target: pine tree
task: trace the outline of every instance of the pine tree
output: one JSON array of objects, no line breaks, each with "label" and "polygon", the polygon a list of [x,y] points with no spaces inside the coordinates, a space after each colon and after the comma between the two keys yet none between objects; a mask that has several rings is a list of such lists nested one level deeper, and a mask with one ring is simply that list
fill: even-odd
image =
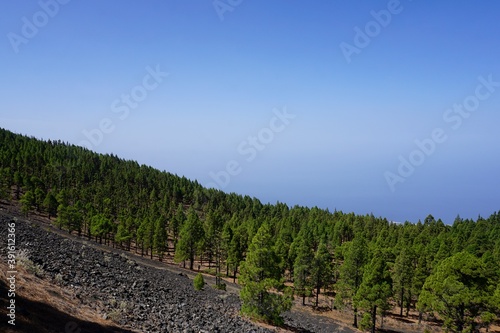
[{"label": "pine tree", "polygon": [[0,199],[5,199],[9,200],[10,198],[10,192],[11,176],[12,178],[11,172],[9,168],[1,168],[0,166]]},{"label": "pine tree", "polygon": [[141,219],[136,235],[136,251],[138,251],[139,245],[140,243],[141,251],[141,258],[144,254],[145,244],[145,240],[147,237],[147,233],[148,223],[147,219],[143,219],[142,221]]},{"label": "pine tree", "polygon": [[156,220],[155,227],[153,243],[154,248],[158,256],[160,261],[162,261],[165,253],[166,252],[167,242],[167,229],[166,220],[161,217]]},{"label": "pine tree", "polygon": [[[220,258],[220,247],[222,240],[222,219],[219,213],[212,210],[209,210],[206,215],[204,226],[205,237],[205,241],[203,245],[203,251],[207,256],[210,268],[214,260]],[[216,267],[216,271],[219,267]]]},{"label": "pine tree", "polygon": [[307,243],[305,239],[300,236],[296,238],[296,255],[293,272],[294,274],[294,291],[296,295],[302,297],[302,305],[305,305],[305,298],[312,296],[312,290],[313,286],[312,275],[314,255],[311,248],[311,245]]},{"label": "pine tree", "polygon": [[[415,243],[413,247],[416,259],[415,264],[413,280],[411,289],[413,294],[418,301],[420,298],[420,294],[421,294],[424,283],[431,273],[432,269],[432,260],[431,255],[429,255],[428,251],[423,242],[424,241],[419,235],[416,239]],[[421,323],[423,316],[423,312],[419,310],[419,324]]]},{"label": "pine tree", "polygon": [[27,216],[29,212],[32,208],[35,203],[35,199],[34,195],[32,191],[26,191],[20,200],[21,206],[21,210],[23,214]]},{"label": "pine tree", "polygon": [[316,291],[316,297],[315,306],[318,307],[319,297],[321,288],[328,286],[332,279],[333,275],[333,259],[325,243],[321,242],[314,256],[312,263],[312,269],[311,273],[312,283]]},{"label": "pine tree", "polygon": [[119,223],[118,227],[117,228],[117,232],[115,236],[115,241],[121,248],[123,244],[123,243],[128,241],[131,237],[131,236],[126,227],[126,224],[124,223]]},{"label": "pine tree", "polygon": [[202,243],[204,236],[204,230],[203,225],[197,214],[192,207],[190,208],[187,219],[182,228],[180,232],[180,237],[176,248],[175,255],[175,261],[178,262],[189,260],[189,268],[193,270],[195,256],[198,252]]},{"label": "pine tree", "polygon": [[46,194],[44,192],[41,188],[37,187],[34,192],[34,205],[37,212],[40,212],[40,208],[43,206],[43,202],[45,198]]},{"label": "pine tree", "polygon": [[224,221],[222,215],[220,211],[215,211],[211,217],[211,220],[208,227],[208,234],[205,238],[205,243],[208,243],[208,239],[211,239],[213,249],[211,252],[215,255],[216,277],[216,288],[225,288],[222,286],[221,271],[223,252],[223,241],[222,237]]},{"label": "pine tree", "polygon": [[245,242],[245,238],[243,235],[243,227],[240,227],[235,230],[233,236],[229,245],[227,257],[227,263],[228,267],[233,273],[233,282],[236,282],[237,273],[239,268],[240,264],[244,258]]},{"label": "pine tree", "polygon": [[56,224],[60,230],[64,227],[67,227],[69,223],[69,213],[68,206],[64,204],[59,204],[57,209],[57,213]]},{"label": "pine tree", "polygon": [[409,250],[405,246],[396,259],[393,270],[394,290],[395,294],[399,296],[400,316],[403,316],[403,309],[406,302],[407,308],[407,314],[408,316],[408,311],[411,300],[411,291],[413,282],[413,278],[415,274],[413,259],[409,254]]},{"label": "pine tree", "polygon": [[293,241],[293,238],[291,233],[290,226],[285,225],[279,232],[275,246],[276,252],[279,257],[280,257],[281,261],[281,269],[283,274],[288,273],[288,280],[292,280],[293,276],[294,266],[294,257],[293,259],[289,256],[290,252],[290,248]]},{"label": "pine tree", "polygon": [[229,254],[230,246],[233,236],[233,230],[230,223],[226,222],[223,227],[221,238],[221,260],[225,260],[226,266],[226,277],[229,277],[229,263],[228,258]]},{"label": "pine tree", "polygon": [[172,230],[174,242],[174,248],[175,250],[179,237],[181,228],[182,228],[186,220],[186,217],[184,213],[184,209],[182,204],[179,204],[176,210],[175,216],[174,217],[172,221]]},{"label": "pine tree", "polygon": [[357,293],[363,279],[364,269],[368,259],[368,247],[364,238],[360,236],[354,238],[351,242],[344,243],[342,247],[344,254],[344,260],[343,264],[340,268],[340,276],[339,281],[337,284],[338,292],[336,296],[336,304],[342,307],[345,303],[349,303],[352,305],[354,313],[354,327],[358,327],[358,319],[356,302],[353,301],[354,297]]},{"label": "pine tree", "polygon": [[[102,155],[58,141],[45,142],[0,129],[0,197],[18,201],[25,214],[41,207],[51,217],[57,217],[55,224],[70,231],[84,231],[87,236],[124,243],[130,250],[131,239],[148,254],[161,252],[161,232],[157,232],[156,220],[161,216],[170,222],[168,232],[180,254],[179,237],[186,222],[185,212],[191,207],[196,207],[200,217],[206,212],[216,212],[220,217],[220,225],[216,227],[212,218],[206,217],[205,223],[207,234],[203,256],[214,256],[217,263],[226,260],[227,272],[231,271],[236,279],[240,264],[263,222],[268,224],[272,240],[272,249],[278,258],[277,268],[281,276],[286,274],[289,281],[296,275],[296,290],[301,289],[299,278],[301,267],[308,267],[304,286],[316,291],[328,288],[331,281],[323,282],[316,278],[324,265],[317,265],[322,242],[335,248],[335,263],[339,265],[339,276],[336,282],[337,302],[339,306],[352,306],[357,324],[357,302],[353,302],[353,296],[358,292],[368,258],[368,248],[383,248],[387,256],[386,261],[395,265],[391,268],[395,297],[401,307],[406,306],[407,312],[416,299],[420,313],[425,310],[435,312],[430,306],[439,307],[439,302],[431,302],[428,293],[434,293],[450,304],[440,317],[457,327],[463,310],[466,319],[462,321],[463,330],[477,330],[479,325],[486,329],[500,311],[500,290],[494,286],[500,285],[500,213],[494,213],[487,219],[478,216],[477,220],[457,218],[451,227],[429,215],[423,222],[394,224],[372,215],[361,216],[298,206],[290,208],[283,204],[263,204],[257,199],[204,188],[197,182],[111,155]],[[437,270],[453,255],[465,251],[481,260],[480,266],[475,260],[448,269],[447,275]],[[299,247],[301,237],[308,237],[309,251],[307,255]],[[486,292],[478,282],[485,277],[487,287]],[[436,277],[438,273],[447,280],[439,284]],[[194,256],[200,254],[199,242],[194,248]],[[303,258],[312,254],[311,266]],[[370,323],[373,309],[368,309],[367,318]],[[423,291],[425,282],[433,288]],[[192,237],[183,233],[184,240]],[[231,222],[226,221],[227,216],[232,216]],[[296,261],[298,270],[294,271]]]},{"label": "pine tree", "polygon": [[437,312],[444,321],[444,327],[456,332],[474,332],[478,330],[479,324],[484,317],[494,313],[500,309],[494,305],[495,290],[498,286],[495,277],[488,276],[488,272],[482,261],[470,253],[460,252],[444,260],[437,265],[435,270],[425,282],[417,307],[424,310]]},{"label": "pine tree", "polygon": [[200,291],[203,289],[205,284],[203,276],[201,273],[198,273],[195,277],[193,281],[193,283],[195,290]]},{"label": "pine tree", "polygon": [[58,202],[56,198],[52,192],[48,192],[42,204],[45,210],[47,211],[49,219],[56,216],[57,214]]},{"label": "pine tree", "polygon": [[[106,243],[107,236],[110,231],[112,227],[111,222],[108,218],[101,214],[97,214],[91,218],[91,234],[96,237],[96,241],[98,237],[101,244],[102,242],[103,236],[104,238]],[[68,219],[67,209],[66,207],[64,214],[63,213],[64,219],[63,217],[64,220]],[[60,217],[58,213],[58,215],[58,220]]]},{"label": "pine tree", "polygon": [[389,299],[392,295],[392,281],[388,267],[384,256],[380,253],[376,253],[371,261],[367,266],[363,275],[363,280],[361,285],[354,298],[355,303],[362,309],[370,313],[371,317],[371,323],[367,323],[371,328],[371,332],[375,333],[377,310],[380,309],[382,313],[390,308]]},{"label": "pine tree", "polygon": [[15,190],[15,198],[16,200],[20,200],[21,185],[23,184],[23,179],[22,175],[19,171],[15,171],[13,179],[14,180]]},{"label": "pine tree", "polygon": [[148,217],[144,219],[146,224],[145,226],[144,241],[144,245],[147,250],[147,255],[149,252],[150,259],[154,259],[153,258],[154,238],[155,224],[152,218]]},{"label": "pine tree", "polygon": [[[279,259],[274,251],[272,238],[268,224],[264,223],[258,230],[256,234],[253,238],[245,261],[242,265],[241,270],[240,282],[243,287],[240,293],[242,304],[241,310],[242,314],[247,315],[255,319],[278,324],[282,323],[281,313],[290,309],[292,304],[292,299],[291,292],[288,288],[285,290],[284,285],[280,272],[279,265]],[[276,292],[286,290],[284,294],[276,293]]]},{"label": "pine tree", "polygon": [[82,204],[79,200],[74,205],[67,207],[67,212],[66,210],[67,216],[67,227],[69,232],[77,231],[79,236],[81,235],[83,222],[83,215],[82,211],[83,209]]}]

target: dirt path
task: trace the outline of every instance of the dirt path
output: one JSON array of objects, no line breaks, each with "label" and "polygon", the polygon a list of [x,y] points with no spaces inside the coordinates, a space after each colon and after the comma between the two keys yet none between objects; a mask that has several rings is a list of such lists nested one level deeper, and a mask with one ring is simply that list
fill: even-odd
[{"label": "dirt path", "polygon": [[[148,257],[143,257],[133,252],[111,247],[79,236],[57,228],[52,223],[54,222],[47,218],[36,214],[32,214],[26,219],[20,213],[18,207],[4,202],[0,202],[0,214],[18,216],[20,219],[27,220],[38,225],[45,230],[73,240],[74,241],[83,245],[109,253],[113,253],[134,261],[141,265],[167,271],[193,279],[198,272],[183,268],[169,263],[152,260]],[[304,333],[315,332],[355,332],[354,330],[341,323],[326,316],[319,315],[311,312],[299,305],[299,300],[295,307],[289,312],[285,314],[286,320],[295,327],[289,326],[288,329],[278,329],[279,332],[300,332]],[[228,279],[223,279],[229,294],[239,295],[241,287],[237,284],[233,283]],[[215,285],[215,277],[204,273],[205,282],[211,286]]]},{"label": "dirt path", "polygon": [[[118,254],[143,265],[169,271],[180,275],[184,275],[192,279],[198,274],[198,272],[183,268],[177,265],[150,259],[134,252],[108,246],[109,245],[100,244],[96,242],[60,229],[53,225],[50,219],[36,215],[29,215],[28,220],[39,225],[43,228],[64,237],[72,239],[74,241],[89,247],[101,250],[105,252]],[[8,205],[3,202],[0,202],[0,211],[5,211],[6,213],[15,215],[20,218],[24,218],[18,210],[16,206]],[[231,282],[227,279],[223,279],[227,288],[227,292],[238,295],[241,288],[239,285]],[[215,285],[215,277],[208,274],[203,274],[206,283],[210,285]]]}]

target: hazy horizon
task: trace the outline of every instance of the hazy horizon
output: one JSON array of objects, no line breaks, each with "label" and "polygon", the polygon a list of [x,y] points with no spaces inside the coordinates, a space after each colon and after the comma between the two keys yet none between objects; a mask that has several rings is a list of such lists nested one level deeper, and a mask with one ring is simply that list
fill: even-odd
[{"label": "hazy horizon", "polygon": [[46,0],[6,3],[0,27],[4,37],[0,45],[0,58],[2,62],[0,127],[26,135],[84,146],[100,153],[111,153],[224,190],[256,197],[265,202],[318,207],[385,217],[398,222],[422,220],[429,214],[451,224],[458,214],[464,218],[486,217],[498,210],[500,158],[498,154],[500,111],[500,63],[498,3],[425,3],[418,1],[385,1],[337,3],[322,1],[307,6],[302,2],[267,3],[263,1],[152,1],[148,3]]}]

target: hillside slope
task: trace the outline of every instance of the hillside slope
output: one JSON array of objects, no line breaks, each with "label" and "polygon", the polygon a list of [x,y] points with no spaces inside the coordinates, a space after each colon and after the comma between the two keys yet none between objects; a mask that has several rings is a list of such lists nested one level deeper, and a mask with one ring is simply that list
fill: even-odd
[{"label": "hillside slope", "polygon": [[[59,228],[97,242],[162,261],[180,263],[192,269],[198,268],[243,282],[241,264],[249,264],[251,253],[267,253],[266,260],[253,260],[253,269],[246,269],[247,281],[254,283],[247,291],[248,303],[257,304],[256,313],[262,318],[267,312],[263,302],[251,300],[266,283],[258,280],[260,275],[249,276],[253,270],[273,271],[273,285],[280,290],[285,281],[295,296],[302,298],[303,307],[332,312],[336,308],[350,316],[355,324],[367,328],[384,325],[384,316],[390,312],[398,322],[411,322],[413,316],[418,318],[418,328],[425,324],[425,319],[434,320],[452,330],[462,326],[471,329],[492,327],[500,313],[500,213],[494,213],[488,218],[479,217],[475,220],[457,217],[452,226],[428,214],[422,222],[397,224],[370,214],[363,215],[296,206],[290,208],[285,204],[263,204],[257,199],[204,188],[197,182],[111,155],[98,154],[82,148],[60,142],[39,140],[0,129],[0,198],[20,206],[24,216],[43,216]],[[463,292],[457,295],[445,283],[461,283]],[[260,231],[267,241],[253,245]],[[452,274],[452,279],[445,281],[439,277]],[[266,262],[264,267],[255,266]]]},{"label": "hillside slope", "polygon": [[[97,250],[44,230],[38,225],[21,220],[16,223],[17,248],[28,253],[29,260],[39,267],[37,274],[42,275],[47,279],[73,291],[80,304],[93,310],[103,318],[109,319],[121,326],[134,331],[147,332],[267,332],[267,330],[256,326],[238,317],[238,299],[207,287],[201,292],[195,291],[190,280],[177,274],[140,265],[122,256]],[[12,220],[3,213],[0,217],[0,234],[7,235],[7,222]],[[20,322],[19,328],[25,331],[29,330],[29,323]],[[72,320],[67,320],[59,323],[58,331],[64,331],[66,323]],[[2,257],[5,257],[5,237],[0,243],[2,250]],[[30,307],[23,304],[24,300],[20,297],[19,301],[23,310]],[[27,291],[31,290],[31,285],[24,286]],[[97,332],[91,326],[88,332]]]}]

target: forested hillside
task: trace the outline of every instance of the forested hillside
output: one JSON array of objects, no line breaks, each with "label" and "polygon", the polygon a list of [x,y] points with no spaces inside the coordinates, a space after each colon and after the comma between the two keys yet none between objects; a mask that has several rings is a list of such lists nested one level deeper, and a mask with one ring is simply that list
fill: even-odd
[{"label": "forested hillside", "polygon": [[42,141],[0,129],[0,199],[19,201],[25,214],[42,214],[51,218],[59,227],[110,245],[130,249],[161,260],[172,255],[177,262],[186,262],[191,269],[200,262],[209,262],[217,275],[238,277],[242,290],[243,311],[259,319],[279,322],[279,313],[289,307],[291,294],[318,304],[321,295],[329,295],[336,309],[351,309],[354,325],[372,329],[377,318],[396,306],[403,317],[416,310],[422,314],[435,314],[452,332],[473,331],[490,325],[500,313],[500,214],[494,213],[488,218],[479,217],[475,220],[457,218],[451,227],[423,212],[424,220],[414,223],[394,224],[383,218],[304,207],[289,207],[285,204],[262,204],[258,199],[204,188],[197,182],[114,156],[98,154],[83,148],[57,141]]}]

